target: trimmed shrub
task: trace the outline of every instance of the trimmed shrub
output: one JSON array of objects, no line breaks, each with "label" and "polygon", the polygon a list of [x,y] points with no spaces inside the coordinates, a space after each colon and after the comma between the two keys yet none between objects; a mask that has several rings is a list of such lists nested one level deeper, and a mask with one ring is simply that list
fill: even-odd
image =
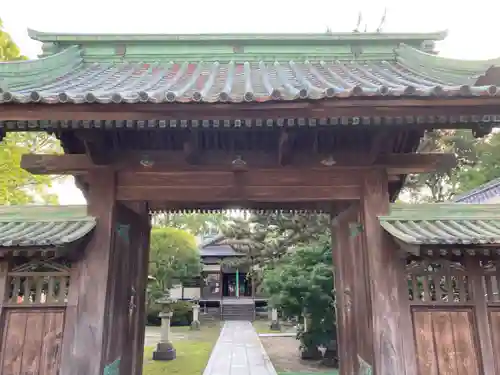
[{"label": "trimmed shrub", "polygon": [[[183,301],[179,301],[172,304],[172,308],[173,314],[171,321],[171,326],[189,326],[192,321],[192,304],[189,302]],[[161,311],[161,306],[157,304],[153,304],[148,306],[146,324],[152,326],[161,326],[161,320],[158,315]]]}]

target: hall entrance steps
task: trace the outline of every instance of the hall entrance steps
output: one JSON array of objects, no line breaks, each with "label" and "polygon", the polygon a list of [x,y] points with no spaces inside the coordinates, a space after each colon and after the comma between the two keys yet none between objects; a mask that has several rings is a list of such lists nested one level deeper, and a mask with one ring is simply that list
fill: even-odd
[{"label": "hall entrance steps", "polygon": [[221,319],[226,321],[227,320],[251,321],[255,320],[255,301],[251,298],[224,298],[221,302]]}]

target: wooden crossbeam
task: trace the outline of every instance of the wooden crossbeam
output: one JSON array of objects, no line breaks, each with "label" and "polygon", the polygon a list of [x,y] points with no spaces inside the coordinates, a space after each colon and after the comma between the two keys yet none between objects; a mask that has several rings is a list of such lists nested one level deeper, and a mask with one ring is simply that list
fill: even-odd
[{"label": "wooden crossbeam", "polygon": [[302,202],[321,201],[330,202],[334,200],[352,200],[359,199],[360,195],[360,191],[359,187],[336,186],[249,186],[242,189],[234,186],[213,186],[209,188],[196,186],[132,186],[134,187],[120,186],[117,187],[117,199],[124,201],[134,201],[149,200],[153,201],[202,203],[206,202],[219,203],[226,203],[233,202],[238,205],[247,202]]},{"label": "wooden crossbeam", "polygon": [[[382,154],[372,164],[366,155],[355,154],[350,157],[344,157],[340,154],[338,160],[334,155],[330,163],[323,164],[324,155],[312,155],[306,154],[294,158],[294,164],[282,168],[291,170],[316,168],[340,172],[378,168],[386,169],[389,175],[401,175],[432,172],[441,168],[448,168],[454,166],[455,160],[454,155],[438,153],[404,154]],[[178,171],[234,171],[234,156],[227,153],[208,153],[204,154],[198,165],[191,165],[186,161],[184,152],[160,152],[154,153],[142,152],[116,153],[112,162],[105,167],[118,171],[146,171],[155,172]],[[21,167],[34,174],[47,174],[80,175],[103,167],[92,162],[87,154],[45,155],[29,154],[22,157]],[[263,152],[255,152],[242,155],[242,159],[246,164],[246,169],[276,169],[279,165],[275,157],[271,158]]]},{"label": "wooden crossbeam", "polygon": [[[361,175],[355,171],[332,171],[325,168],[308,170],[298,169],[284,169],[250,170],[243,172],[235,173],[228,171],[153,172],[118,172],[117,179],[117,187],[184,187],[217,188],[241,184],[244,188],[258,186],[288,187],[293,186],[309,187],[326,186],[356,187],[360,185]],[[238,184],[240,175],[241,179]]]},{"label": "wooden crossbeam", "polygon": [[160,118],[166,120],[189,120],[193,119],[216,120],[235,118],[243,119],[314,118],[324,118],[344,116],[350,117],[419,116],[441,116],[445,114],[450,116],[494,114],[498,112],[500,97],[458,98],[454,97],[444,98],[430,98],[386,99],[362,99],[356,98],[339,100],[306,102],[232,103],[219,103],[215,104],[203,103],[192,104],[172,103],[153,104],[149,103],[121,104],[61,104],[47,105],[35,103],[17,104],[0,104],[0,120],[8,121],[59,120],[148,120]]},{"label": "wooden crossbeam", "polygon": [[200,203],[231,203],[243,205],[248,202],[317,202],[326,201],[359,199],[361,177],[357,172],[345,171],[341,173],[324,169],[316,169],[305,170],[280,168],[282,169],[250,170],[234,172],[230,171],[195,171],[173,172],[135,172],[123,171],[117,173],[117,195],[119,200],[127,201],[144,200],[164,201],[171,203],[183,202]]}]

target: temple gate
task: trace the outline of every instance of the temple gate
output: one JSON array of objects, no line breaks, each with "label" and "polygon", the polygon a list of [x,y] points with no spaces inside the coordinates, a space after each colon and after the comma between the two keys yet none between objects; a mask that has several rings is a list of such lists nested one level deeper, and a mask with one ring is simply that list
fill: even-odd
[{"label": "temple gate", "polygon": [[42,375],[57,375],[60,364],[64,322],[67,308],[71,278],[70,266],[84,249],[87,237],[95,225],[95,219],[86,216],[86,207],[13,207],[0,207],[0,374],[17,374],[34,373]]},{"label": "temple gate", "polygon": [[[473,342],[481,344],[467,367],[493,375],[493,339],[498,347],[497,332],[487,326],[487,310],[493,322],[497,321],[496,305],[486,301],[479,291],[485,275],[473,274],[466,290],[454,287],[453,299],[437,298],[437,308],[428,309],[426,280],[463,280],[469,269],[488,268],[472,259],[469,264],[426,268],[424,261],[443,264],[431,256],[409,257],[414,241],[390,231],[382,217],[391,217],[390,202],[396,199],[407,175],[449,167],[454,161],[449,155],[425,153],[425,132],[435,129],[469,128],[479,137],[488,134],[500,118],[499,88],[484,75],[492,62],[465,62],[433,56],[434,40],[443,39],[443,34],[407,34],[177,35],[59,35],[31,31],[32,38],[45,43],[42,60],[0,64],[0,128],[3,134],[10,131],[49,131],[60,139],[66,155],[25,155],[21,165],[32,173],[73,175],[88,200],[88,217],[96,222],[84,252],[72,262],[61,350],[60,375],[141,374],[150,212],[189,210],[215,210],[233,207],[264,210],[311,210],[330,214],[335,235],[334,254],[338,303],[341,375],[373,370],[376,375],[421,375],[430,359],[422,359],[422,350],[437,350],[415,331],[431,334],[433,338],[468,353]],[[461,331],[461,337],[436,336],[446,324]],[[416,278],[418,288],[409,293],[409,280]],[[434,239],[445,235],[438,224]],[[438,276],[443,268],[450,276]]]}]

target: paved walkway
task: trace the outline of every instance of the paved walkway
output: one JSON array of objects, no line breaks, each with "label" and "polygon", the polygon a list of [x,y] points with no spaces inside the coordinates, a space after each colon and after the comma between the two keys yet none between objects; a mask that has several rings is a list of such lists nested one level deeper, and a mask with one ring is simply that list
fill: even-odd
[{"label": "paved walkway", "polygon": [[203,374],[204,375],[275,375],[277,374],[251,323],[244,321],[226,321]]}]

